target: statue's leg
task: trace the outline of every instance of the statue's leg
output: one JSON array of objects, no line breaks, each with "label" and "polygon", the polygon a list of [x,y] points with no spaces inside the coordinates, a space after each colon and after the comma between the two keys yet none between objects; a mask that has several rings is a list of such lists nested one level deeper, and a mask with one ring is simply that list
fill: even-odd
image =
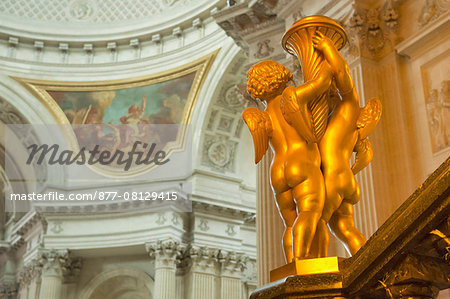
[{"label": "statue's leg", "polygon": [[310,250],[310,255],[308,255],[312,258],[317,258],[328,257],[329,235],[327,224],[327,223],[324,219],[321,218],[318,222],[315,234]]},{"label": "statue's leg", "polygon": [[324,207],[322,211],[321,218],[318,223],[317,230],[314,242],[317,242],[317,257],[328,257],[329,236],[327,223],[329,222],[333,214],[339,207],[341,205],[342,199],[337,189],[338,187],[336,183],[337,181],[335,176],[325,175],[325,198]]},{"label": "statue's leg", "polygon": [[356,228],[354,224],[353,215],[353,207],[349,202],[343,201],[341,205],[331,218],[329,222],[329,226],[332,231],[344,244],[348,252],[353,255],[365,244],[366,240],[362,234]]},{"label": "statue's leg", "polygon": [[291,189],[282,193],[276,195],[276,200],[279,211],[285,225],[285,229],[283,237],[283,246],[286,262],[289,263],[293,260],[293,253],[292,230],[295,220],[297,216],[296,206],[293,198]]},{"label": "statue's leg", "polygon": [[298,215],[293,228],[293,243],[294,257],[298,259],[306,258],[309,254],[309,252],[323,208],[324,198],[324,191],[323,178],[319,168],[316,170],[312,171],[312,175],[301,183],[294,187],[293,191],[293,195],[296,201],[297,207]]}]

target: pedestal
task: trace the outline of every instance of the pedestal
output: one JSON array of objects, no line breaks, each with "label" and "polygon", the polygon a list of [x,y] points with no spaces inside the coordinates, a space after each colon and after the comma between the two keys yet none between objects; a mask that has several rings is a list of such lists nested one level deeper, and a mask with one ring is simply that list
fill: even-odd
[{"label": "pedestal", "polygon": [[329,258],[298,261],[272,271],[271,276],[274,281],[255,290],[250,297],[251,299],[314,298],[362,298],[367,299],[436,298],[439,291],[450,287],[449,241],[450,228],[450,158],[433,173],[375,233],[355,255],[348,259]]}]

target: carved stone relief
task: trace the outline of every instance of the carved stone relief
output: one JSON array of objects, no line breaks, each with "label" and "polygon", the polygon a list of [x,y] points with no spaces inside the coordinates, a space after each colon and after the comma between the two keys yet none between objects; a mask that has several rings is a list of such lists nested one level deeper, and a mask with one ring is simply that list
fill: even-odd
[{"label": "carved stone relief", "polygon": [[450,145],[450,81],[446,80],[441,83],[441,89],[431,89],[426,100],[427,117],[430,135],[431,139],[432,151],[434,153],[438,152],[446,148]]},{"label": "carved stone relief", "polygon": [[237,146],[237,142],[230,140],[227,136],[210,135],[208,134],[204,136],[204,143],[202,159],[202,164],[213,168],[220,171],[224,171],[225,170],[230,171],[234,171],[235,153]]},{"label": "carved stone relief", "polygon": [[155,224],[161,225],[165,224],[167,220],[167,218],[166,218],[164,213],[158,213],[157,218],[155,222],[157,223]]},{"label": "carved stone relief", "polygon": [[200,223],[199,223],[198,227],[201,231],[205,231],[204,232],[209,230],[211,228],[208,225],[208,220],[204,219],[200,219]]},{"label": "carved stone relief", "polygon": [[50,229],[53,233],[58,234],[62,232],[63,230],[62,225],[62,221],[55,221],[52,223],[52,227]]},{"label": "carved stone relief", "polygon": [[244,81],[242,74],[243,66],[243,62],[247,59],[241,54],[236,57],[235,62],[228,67],[231,71],[226,73],[224,77],[221,81],[223,82],[218,88],[217,94],[212,103],[209,114],[207,117],[206,130],[210,132],[203,135],[202,157],[201,161],[202,165],[208,166],[214,170],[222,172],[227,171],[234,171],[235,155],[239,141],[243,125],[241,114],[248,101],[246,94],[246,86],[237,84],[236,82]]},{"label": "carved stone relief", "polygon": [[238,110],[242,111],[245,105],[246,101],[246,100],[244,96],[237,85],[233,84],[225,88],[224,87],[221,91],[221,95],[218,100],[218,104],[228,110],[234,111]]},{"label": "carved stone relief", "polygon": [[227,133],[231,132],[234,122],[234,118],[229,116],[226,116],[222,115],[219,121],[219,123],[217,127],[217,129]]},{"label": "carved stone relief", "polygon": [[[30,128],[30,126],[19,126],[22,124],[29,124],[28,120],[8,101],[0,97],[0,121],[8,125],[14,125],[14,133],[17,137],[22,143],[25,148],[33,144],[39,144],[36,134]],[[45,164],[38,164],[36,158],[32,163],[35,172],[36,178],[39,178],[37,185],[37,189],[43,188],[47,174],[47,169]],[[5,173],[5,177],[7,178],[7,173]],[[12,160],[9,162],[14,163]]]},{"label": "carved stone relief", "polygon": [[450,9],[450,1],[446,0],[425,0],[425,2],[424,6],[423,6],[419,17],[418,22],[420,26],[424,26],[436,19],[445,12],[449,11]]},{"label": "carved stone relief", "polygon": [[230,236],[232,236],[236,235],[235,225],[229,224],[227,224],[227,229],[224,231]]},{"label": "carved stone relief", "polygon": [[270,54],[274,51],[274,48],[270,46],[270,40],[268,39],[265,40],[257,43],[257,51],[254,55],[255,58],[261,59],[266,57],[271,55]]},{"label": "carved stone relief", "polygon": [[362,55],[367,53],[368,57],[379,58],[391,50],[397,41],[396,31],[398,27],[399,17],[395,6],[391,0],[387,0],[380,8],[371,8],[367,10],[354,6],[354,12],[348,23],[349,28],[355,32],[360,37],[360,44],[363,51]]},{"label": "carved stone relief", "polygon": [[242,275],[242,277],[243,281],[256,284],[257,276],[257,270],[256,261],[251,259],[247,259],[244,264],[244,269]]}]

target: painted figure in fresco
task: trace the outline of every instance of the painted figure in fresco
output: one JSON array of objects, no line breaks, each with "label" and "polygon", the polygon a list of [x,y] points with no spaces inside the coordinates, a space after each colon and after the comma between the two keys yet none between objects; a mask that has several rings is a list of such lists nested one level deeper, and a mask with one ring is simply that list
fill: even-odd
[{"label": "painted figure in fresco", "polygon": [[[319,147],[322,160],[322,170],[325,182],[326,198],[322,216],[318,226],[318,233],[327,233],[326,226],[327,222],[332,232],[341,240],[352,255],[356,253],[366,241],[363,235],[356,229],[353,218],[353,205],[360,200],[360,188],[354,177],[356,173],[368,165],[373,156],[371,147],[367,137],[375,127],[381,115],[381,103],[375,98],[369,101],[364,109],[360,109],[358,96],[351,77],[349,68],[333,42],[320,31],[316,31],[313,41],[314,47],[323,54],[326,61],[329,65],[338,91],[341,98],[328,120],[326,131],[319,143]],[[327,256],[328,238],[321,238],[325,243],[320,246],[319,256]],[[357,151],[356,160],[351,169],[349,162],[353,151]]]},{"label": "painted figure in fresco", "polygon": [[[247,74],[248,91],[252,97],[266,103],[265,111],[254,108],[247,108],[243,113],[243,117],[252,134],[255,150],[255,162],[258,163],[266,152],[270,143],[274,156],[271,167],[271,182],[278,208],[285,225],[283,244],[286,262],[291,262],[293,258],[300,259],[308,257],[310,248],[315,232],[316,226],[320,218],[324,202],[324,187],[323,178],[320,168],[320,153],[317,143],[308,143],[284,118],[280,103],[282,99],[281,95],[292,75],[283,65],[273,61],[262,61],[251,68]],[[323,78],[312,82],[313,89],[322,92],[326,91],[330,84],[331,76],[327,79]],[[311,85],[288,88],[294,93],[302,93],[307,95]]]},{"label": "painted figure in fresco", "polygon": [[140,108],[136,105],[131,105],[128,110],[128,115],[120,118],[120,122],[123,124],[149,124],[148,120],[146,120],[142,118],[144,114],[145,110],[147,97],[145,95],[142,100],[141,108]]}]

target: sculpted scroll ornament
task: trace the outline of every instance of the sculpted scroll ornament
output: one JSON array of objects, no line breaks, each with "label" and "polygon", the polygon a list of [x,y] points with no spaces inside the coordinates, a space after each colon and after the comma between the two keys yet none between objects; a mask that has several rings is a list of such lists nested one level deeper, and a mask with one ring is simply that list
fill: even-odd
[{"label": "sculpted scroll ornament", "polygon": [[[283,246],[287,264],[294,259],[326,257],[328,253],[328,227],[343,243],[351,254],[355,254],[366,240],[355,227],[353,219],[353,205],[359,201],[360,191],[354,175],[369,164],[373,156],[371,145],[367,137],[375,127],[381,115],[381,102],[377,99],[371,99],[364,108],[360,108],[357,93],[350,75],[349,68],[339,51],[347,41],[344,29],[328,17],[313,16],[298,20],[285,34],[282,43],[285,50],[299,59],[303,70],[305,83],[299,86],[287,86],[293,75],[282,65],[273,61],[262,61],[252,67],[247,74],[248,91],[254,98],[266,103],[265,111],[254,108],[244,110],[243,117],[252,134],[255,150],[255,163],[259,162],[270,146],[274,152],[274,156],[271,167],[271,182],[281,217],[285,225]],[[350,168],[349,161],[353,151],[357,153],[355,162]],[[338,97],[336,103],[330,99]]]}]

